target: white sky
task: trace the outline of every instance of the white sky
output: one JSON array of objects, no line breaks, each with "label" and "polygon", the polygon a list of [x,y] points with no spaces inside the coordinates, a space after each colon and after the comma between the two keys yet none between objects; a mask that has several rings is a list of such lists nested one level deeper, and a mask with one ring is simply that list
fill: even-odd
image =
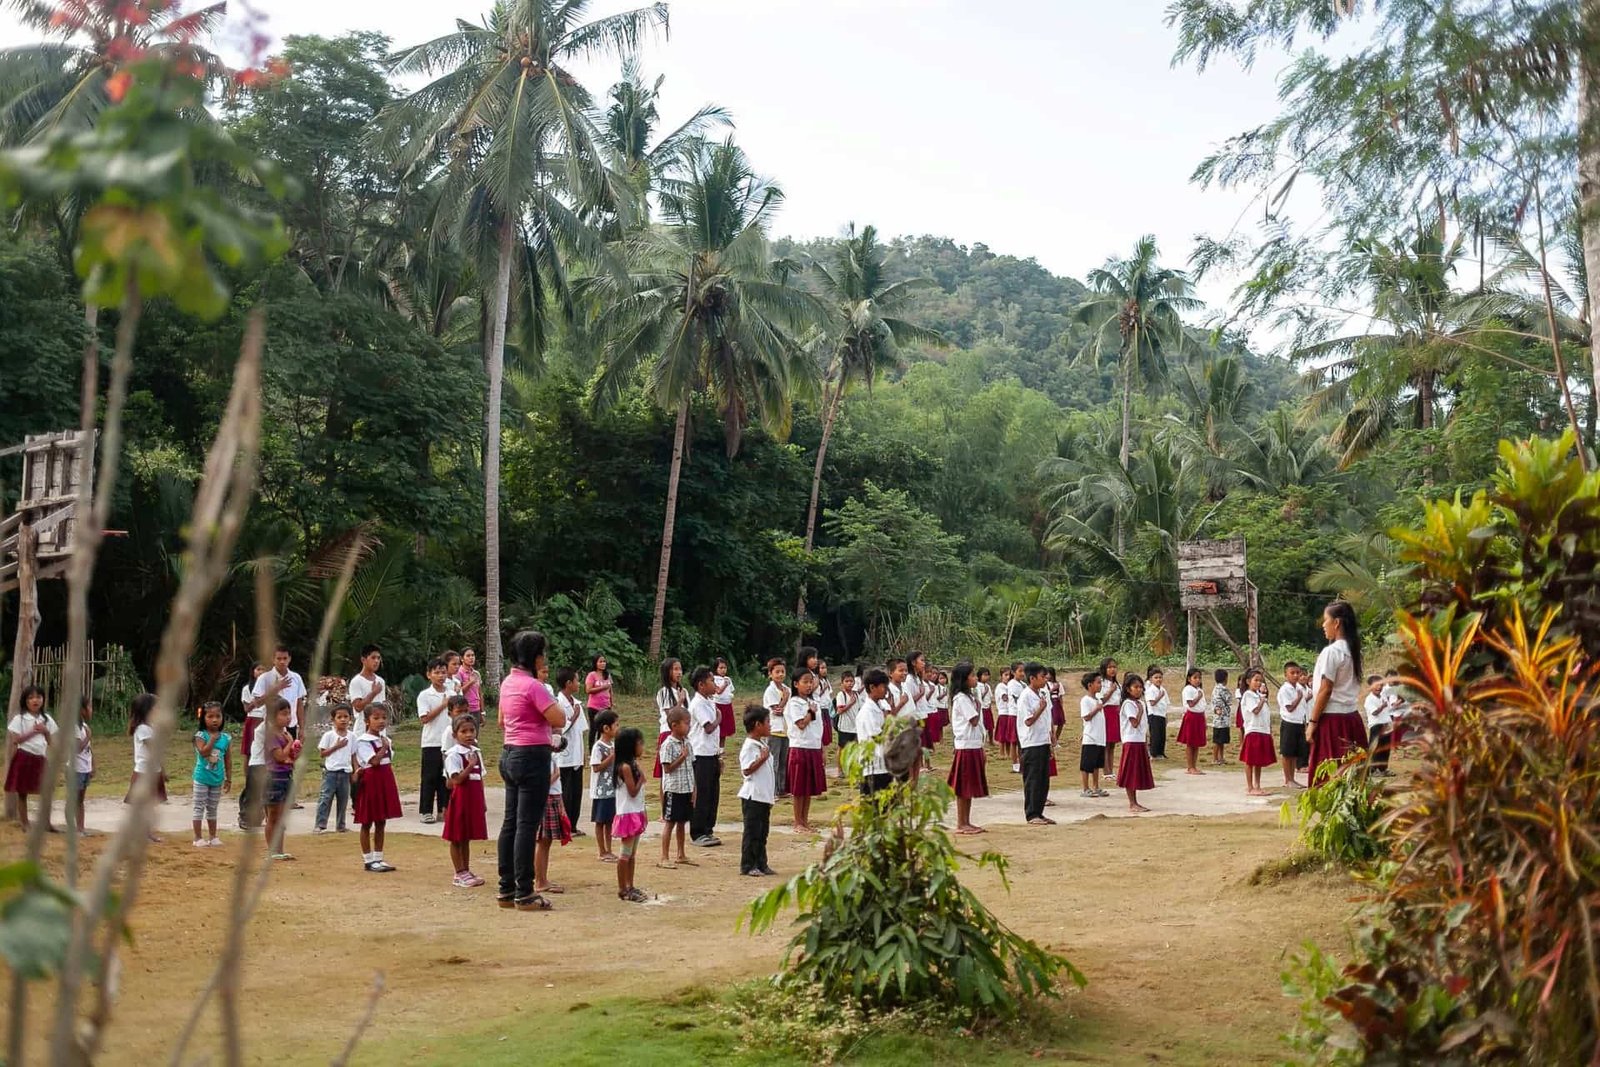
[{"label": "white sky", "polygon": [[[759,170],[778,179],[788,196],[774,232],[803,238],[837,234],[847,222],[872,223],[884,234],[936,234],[1037,260],[1053,271],[1079,277],[1148,232],[1157,235],[1168,263],[1186,263],[1196,233],[1226,234],[1244,214],[1249,225],[1259,211],[1244,194],[1200,190],[1187,180],[1197,162],[1225,138],[1274,115],[1280,58],[1263,60],[1251,74],[1224,60],[1203,75],[1169,65],[1176,34],[1163,25],[1163,0],[671,0],[671,39],[650,44],[643,54],[647,77],[664,72],[663,118],[670,128],[704,102],[717,102],[733,112],[739,140]],[[393,0],[256,0],[274,36],[378,28],[404,46],[448,31],[456,14],[476,19],[488,0],[397,3]],[[614,76],[614,63],[594,67],[588,85],[600,97]],[[8,11],[0,16],[0,45],[20,42],[20,32]],[[1212,281],[1201,292],[1209,300],[1224,303],[1230,283]],[[594,0],[596,14],[634,6],[627,0]]]}]

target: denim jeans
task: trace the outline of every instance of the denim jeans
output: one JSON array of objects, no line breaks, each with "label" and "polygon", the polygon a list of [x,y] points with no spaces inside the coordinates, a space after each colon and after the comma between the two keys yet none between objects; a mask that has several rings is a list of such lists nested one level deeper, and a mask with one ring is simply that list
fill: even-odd
[{"label": "denim jeans", "polygon": [[336,824],[339,831],[346,828],[346,815],[351,796],[351,776],[349,771],[324,769],[314,825],[316,829],[326,829],[333,802],[337,800]]},{"label": "denim jeans", "polygon": [[529,746],[504,746],[498,767],[505,784],[505,812],[498,838],[499,896],[523,901],[533,896],[533,867],[536,832],[544,816],[550,785],[552,748],[549,744]]}]

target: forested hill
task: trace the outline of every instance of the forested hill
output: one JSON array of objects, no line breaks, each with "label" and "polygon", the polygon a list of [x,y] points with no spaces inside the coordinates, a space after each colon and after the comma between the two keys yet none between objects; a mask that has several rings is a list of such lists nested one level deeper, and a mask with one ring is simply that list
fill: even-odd
[{"label": "forested hill", "polygon": [[[945,236],[896,237],[887,242],[893,253],[886,265],[892,279],[930,278],[938,287],[915,290],[906,304],[905,315],[920,324],[938,330],[958,349],[982,349],[985,355],[985,380],[1000,380],[1010,376],[1027,388],[1038,390],[1068,410],[1091,410],[1115,399],[1116,381],[1112,366],[1097,368],[1083,357],[1091,335],[1087,327],[1073,322],[1073,315],[1090,291],[1076,279],[1053,274],[1033,259],[995,252],[981,242],[969,247]],[[1297,391],[1296,373],[1283,360],[1242,350],[1238,352],[1262,406],[1274,409]],[[779,256],[826,261],[838,239],[820,238],[804,241],[786,238],[773,242]],[[939,359],[937,351],[921,354]]]}]

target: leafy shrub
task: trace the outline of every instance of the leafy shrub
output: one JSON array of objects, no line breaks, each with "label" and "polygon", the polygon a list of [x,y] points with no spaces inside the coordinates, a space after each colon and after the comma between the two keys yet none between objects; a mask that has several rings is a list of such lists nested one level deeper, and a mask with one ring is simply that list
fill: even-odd
[{"label": "leafy shrub", "polygon": [[506,616],[508,626],[515,628],[534,628],[545,634],[549,641],[547,660],[553,671],[568,665],[584,674],[595,654],[604,654],[620,688],[634,690],[647,685],[652,673],[643,652],[616,623],[624,608],[605,583],[595,583],[580,602],[562,592],[537,603],[522,601],[507,605]]},{"label": "leafy shrub", "polygon": [[1381,785],[1370,779],[1366,751],[1355,750],[1341,762],[1325,761],[1317,767],[1315,779],[1310,786],[1282,807],[1282,821],[1286,824],[1294,818],[1301,824],[1299,843],[1315,856],[1347,866],[1364,866],[1385,854],[1386,844],[1375,828],[1386,810]]},{"label": "leafy shrub", "polygon": [[[1015,1015],[1026,1000],[1057,993],[1057,982],[1064,978],[1081,987],[1086,979],[1068,960],[1015,933],[991,913],[957,878],[959,853],[941,823],[953,797],[948,785],[927,775],[913,783],[902,784],[842,805],[839,820],[848,820],[849,833],[823,861],[750,903],[744,914],[754,934],[771,928],[792,903],[800,929],[791,941],[777,985],[809,990],[828,1003],[852,1004],[872,1013],[925,1004],[942,1005],[956,1022]],[[846,750],[847,778],[858,782],[868,746]],[[993,867],[1009,889],[1004,856],[987,851],[975,859],[980,867]]]},{"label": "leafy shrub", "polygon": [[1400,614],[1399,630],[1425,758],[1411,788],[1378,825],[1391,839],[1396,861],[1357,939],[1357,961],[1345,967],[1336,988],[1312,989],[1329,1032],[1317,1059],[1334,1063],[1349,1049],[1372,1062],[1444,1062],[1595,1063],[1600,1056],[1600,721],[1595,702],[1600,623],[1591,599],[1600,587],[1600,476],[1583,473],[1569,435],[1556,442],[1502,443],[1494,494],[1427,505],[1421,529],[1394,532],[1419,579],[1425,615]]}]

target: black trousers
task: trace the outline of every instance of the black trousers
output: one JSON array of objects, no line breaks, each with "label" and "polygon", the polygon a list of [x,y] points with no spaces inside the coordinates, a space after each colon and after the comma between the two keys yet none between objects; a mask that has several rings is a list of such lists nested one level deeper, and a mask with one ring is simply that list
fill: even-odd
[{"label": "black trousers", "polygon": [[576,833],[582,809],[583,789],[583,767],[562,767],[560,772],[563,808]]},{"label": "black trousers", "polygon": [[1165,758],[1166,752],[1167,718],[1163,716],[1148,715],[1146,719],[1149,727],[1149,755],[1153,758]]},{"label": "black trousers", "polygon": [[1021,748],[1021,773],[1023,780],[1025,817],[1030,820],[1043,816],[1045,802],[1048,792],[1048,773],[1050,750],[1048,744]]},{"label": "black trousers", "polygon": [[1387,770],[1392,747],[1389,728],[1382,725],[1371,725],[1369,729],[1369,747],[1371,751],[1371,765],[1376,769]]},{"label": "black trousers", "polygon": [[741,848],[740,874],[768,869],[767,849],[772,804],[750,799],[742,799],[741,804],[744,824]]},{"label": "black trousers", "polygon": [[869,796],[887,789],[891,787],[894,781],[893,776],[887,773],[879,774],[863,774],[860,785],[861,793],[865,796]]},{"label": "black trousers", "polygon": [[[692,765],[696,794],[689,830],[689,837],[694,840],[713,835],[717,819],[720,796],[721,756],[694,756]],[[765,855],[763,846],[763,866]]]},{"label": "black trousers", "polygon": [[418,815],[443,814],[448,801],[448,795],[444,778],[443,749],[438,747],[423,747],[421,751],[421,774]]},{"label": "black trousers", "polygon": [[244,785],[239,798],[239,823],[242,828],[256,828],[263,825],[265,794],[270,769],[267,765],[247,766]]},{"label": "black trousers", "polygon": [[788,795],[787,770],[789,739],[785,736],[769,736],[768,743],[770,754],[770,761],[774,769],[775,795],[781,797]]},{"label": "black trousers", "polygon": [[527,746],[507,746],[502,749],[499,766],[501,776],[505,783],[505,811],[497,842],[499,890],[500,897],[523,900],[533,897],[533,863],[537,830],[543,820],[549,793],[552,750],[550,744]]}]

